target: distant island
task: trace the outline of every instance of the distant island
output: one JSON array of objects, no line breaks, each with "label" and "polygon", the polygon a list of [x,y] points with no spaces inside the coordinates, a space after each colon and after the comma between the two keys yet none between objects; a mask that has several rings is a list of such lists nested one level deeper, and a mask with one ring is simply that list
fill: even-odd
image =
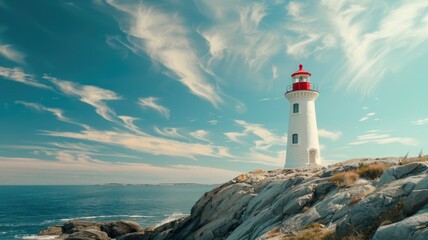
[{"label": "distant island", "polygon": [[210,184],[192,183],[166,183],[148,184],[136,184],[118,183],[107,183],[103,184],[95,184],[95,186],[217,186],[222,184]]}]

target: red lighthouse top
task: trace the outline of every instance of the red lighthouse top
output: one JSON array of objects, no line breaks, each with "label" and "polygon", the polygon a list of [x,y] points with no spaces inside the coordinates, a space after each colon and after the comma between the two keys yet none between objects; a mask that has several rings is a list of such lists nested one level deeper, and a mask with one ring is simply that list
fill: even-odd
[{"label": "red lighthouse top", "polygon": [[293,77],[296,75],[303,74],[311,76],[311,73],[307,72],[308,71],[303,70],[303,65],[301,64],[299,64],[299,70],[295,72],[290,76]]},{"label": "red lighthouse top", "polygon": [[303,66],[301,63],[299,66],[299,70],[295,72],[291,75],[293,84],[292,85],[291,91],[308,90],[314,90],[311,86],[310,79],[311,73],[307,72],[308,71],[303,70]]}]

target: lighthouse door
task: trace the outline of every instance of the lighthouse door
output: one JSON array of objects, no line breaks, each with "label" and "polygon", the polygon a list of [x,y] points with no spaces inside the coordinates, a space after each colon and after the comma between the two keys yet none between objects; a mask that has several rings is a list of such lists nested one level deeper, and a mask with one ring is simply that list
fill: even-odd
[{"label": "lighthouse door", "polygon": [[316,160],[317,150],[315,149],[310,149],[309,152],[309,163],[310,165],[315,164],[316,164]]}]

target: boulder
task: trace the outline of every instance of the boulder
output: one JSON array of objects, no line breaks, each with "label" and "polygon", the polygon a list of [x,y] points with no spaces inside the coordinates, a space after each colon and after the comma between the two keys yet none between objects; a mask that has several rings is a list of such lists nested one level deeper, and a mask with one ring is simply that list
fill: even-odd
[{"label": "boulder", "polygon": [[73,220],[65,223],[64,224],[62,227],[62,229],[63,233],[70,234],[88,229],[99,230],[100,230],[99,224],[98,223],[86,221]]},{"label": "boulder", "polygon": [[416,214],[412,216],[395,223],[380,227],[373,236],[373,240],[396,239],[422,240],[428,239],[428,208],[425,208]]},{"label": "boulder", "polygon": [[115,221],[111,222],[101,223],[100,226],[101,231],[106,232],[109,237],[114,238],[130,233],[138,232],[142,230],[140,226],[137,223],[129,221]]},{"label": "boulder", "polygon": [[137,232],[131,233],[124,235],[121,236],[116,238],[116,240],[142,240],[149,239],[147,234],[143,231],[141,232]]},{"label": "boulder", "polygon": [[428,163],[415,162],[413,163],[407,164],[399,166],[395,166],[390,168],[385,172],[382,175],[376,187],[380,187],[386,184],[410,175],[417,175],[427,170],[428,166]]},{"label": "boulder", "polygon": [[68,236],[65,240],[110,240],[110,239],[105,232],[93,229],[88,229],[86,230],[75,232]]},{"label": "boulder", "polygon": [[54,225],[56,226],[51,226],[39,232],[37,235],[41,236],[46,235],[61,235],[63,230],[62,229],[62,225]]}]

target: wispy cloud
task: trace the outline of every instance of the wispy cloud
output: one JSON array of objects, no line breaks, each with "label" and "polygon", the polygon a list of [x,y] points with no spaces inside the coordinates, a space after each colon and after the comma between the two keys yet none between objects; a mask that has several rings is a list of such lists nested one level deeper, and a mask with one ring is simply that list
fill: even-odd
[{"label": "wispy cloud", "polygon": [[273,133],[269,130],[265,128],[260,124],[255,124],[249,123],[243,120],[236,120],[234,122],[245,129],[241,132],[228,132],[224,134],[232,141],[236,142],[240,142],[239,137],[249,136],[251,134],[258,137],[258,140],[255,141],[255,150],[265,150],[269,149],[272,145],[282,145],[282,146],[286,145],[287,140],[286,136],[279,136]]},{"label": "wispy cloud", "polygon": [[273,79],[277,79],[279,75],[278,73],[278,69],[277,65],[273,65],[272,68],[272,77]]},{"label": "wispy cloud", "polygon": [[208,123],[212,125],[216,125],[220,122],[217,120],[209,120]]},{"label": "wispy cloud", "polygon": [[337,87],[344,87],[350,91],[355,91],[365,94],[371,93],[378,85],[386,73],[394,73],[404,66],[416,57],[426,53],[426,48],[421,47],[428,42],[427,36],[428,32],[428,17],[426,13],[428,9],[428,2],[421,0],[416,0],[411,2],[401,1],[392,3],[384,1],[336,1],[324,0],[316,4],[307,5],[296,1],[290,1],[286,8],[287,13],[290,18],[284,25],[286,30],[285,36],[287,52],[290,56],[301,57],[313,56],[319,59],[323,53],[339,50],[343,52],[344,57],[336,68],[336,71],[343,75],[338,82]]},{"label": "wispy cloud", "polygon": [[272,28],[266,27],[261,27],[263,19],[270,13],[267,10],[268,7],[266,3],[257,2],[257,3],[245,1],[236,1],[235,4],[230,4],[230,1],[214,1],[204,0],[195,3],[201,12],[212,21],[212,24],[201,26],[198,30],[199,34],[205,39],[208,44],[212,58],[208,61],[214,65],[220,60],[225,60],[235,65],[240,64],[240,59],[244,60],[245,65],[252,71],[258,70],[265,63],[274,55],[280,52],[282,44],[281,34],[277,31],[272,31]]},{"label": "wispy cloud", "polygon": [[358,120],[361,122],[366,121],[376,114],[375,112],[369,112],[371,113],[367,113],[367,114]]},{"label": "wispy cloud", "polygon": [[1,67],[0,65],[0,77],[2,77],[5,79],[14,81],[18,82],[34,87],[41,88],[50,89],[52,88],[35,80],[34,76],[30,74],[26,73],[20,68],[11,68]]},{"label": "wispy cloud", "polygon": [[[386,9],[383,4],[379,2],[374,3],[370,2],[370,7],[361,2],[355,3],[351,2],[347,3],[343,2],[327,1],[322,2],[330,11],[329,18],[343,43],[342,47],[347,57],[344,67],[347,68],[346,73],[341,83],[351,89],[358,89],[365,93],[371,92],[378,84],[384,74],[388,72],[393,72],[413,59],[409,53],[428,41],[426,37],[428,33],[428,19],[425,14],[428,8],[428,2],[422,0],[418,1],[406,2],[401,2],[397,4],[392,4]],[[418,55],[422,53],[418,49]],[[378,76],[375,78],[370,76]]]},{"label": "wispy cloud", "polygon": [[79,123],[72,120],[67,117],[64,116],[64,112],[62,109],[56,108],[52,108],[46,107],[42,105],[37,103],[33,103],[22,101],[15,101],[15,103],[20,104],[33,109],[40,111],[45,111],[50,113],[54,115],[58,120],[69,123],[77,125],[82,127],[86,129],[89,129],[90,127],[88,125]]},{"label": "wispy cloud", "polygon": [[0,45],[0,56],[4,56],[3,57],[12,61],[16,63],[23,64],[25,63],[25,55],[19,51],[15,49],[12,45]]},{"label": "wispy cloud", "polygon": [[209,133],[208,131],[204,130],[197,130],[193,132],[188,133],[191,135],[191,136],[195,138],[203,141],[209,142],[211,141],[207,139],[207,137]]},{"label": "wispy cloud", "polygon": [[176,78],[194,94],[210,102],[216,107],[223,101],[213,84],[206,80],[204,72],[196,53],[188,36],[189,31],[181,17],[176,13],[172,14],[150,6],[144,3],[140,2],[133,4],[127,4],[112,0],[107,0],[110,5],[126,14],[126,17],[120,20],[120,25],[122,29],[128,36],[128,40],[132,46],[142,52],[146,53],[153,60],[160,63],[174,74]]},{"label": "wispy cloud", "polygon": [[[244,158],[249,162],[251,162],[269,165],[278,166],[282,165],[285,156],[279,155],[277,154],[279,153],[283,154],[284,150],[278,150],[285,148],[287,141],[287,137],[277,135],[260,124],[249,123],[245,121],[241,120],[235,120],[235,123],[244,129],[240,132],[227,132],[223,134],[231,141],[239,144],[244,146],[248,146],[248,150],[245,150],[251,154],[244,154],[243,158]],[[235,161],[242,161],[238,159],[235,159]]]},{"label": "wispy cloud", "polygon": [[227,147],[221,146],[182,142],[170,139],[162,138],[149,135],[139,135],[128,133],[113,131],[86,130],[79,132],[67,132],[45,131],[42,132],[43,135],[76,139],[101,143],[118,146],[140,152],[148,153],[154,155],[174,156],[192,158],[196,156],[221,157],[231,157]]},{"label": "wispy cloud", "polygon": [[376,131],[378,132],[368,132],[357,137],[357,139],[350,143],[348,144],[353,145],[357,145],[371,143],[378,144],[382,144],[399,143],[405,145],[409,145],[413,146],[417,144],[417,142],[415,139],[407,137],[395,137],[388,135],[390,134],[383,133]]},{"label": "wispy cloud", "polygon": [[342,136],[342,132],[338,131],[329,131],[325,129],[318,129],[318,133],[319,137],[321,137],[329,139],[333,141],[335,141],[341,137]]},{"label": "wispy cloud", "polygon": [[139,99],[138,103],[143,107],[152,109],[158,112],[165,117],[168,118],[170,117],[170,110],[167,108],[163,106],[158,103],[159,99],[154,97],[149,97],[145,98],[139,98]]},{"label": "wispy cloud", "polygon": [[53,83],[59,90],[65,94],[70,96],[77,97],[80,101],[90,105],[95,108],[96,112],[97,113],[106,120],[114,122],[118,122],[116,114],[111,108],[107,106],[106,101],[117,100],[122,98],[114,92],[109,90],[94,86],[88,85],[82,85],[78,83],[73,82],[59,79],[45,75],[43,78]]},{"label": "wispy cloud", "polygon": [[179,130],[179,128],[173,128],[169,127],[163,128],[161,129],[155,126],[154,129],[155,132],[160,135],[163,136],[170,138],[185,138],[178,132]]},{"label": "wispy cloud", "polygon": [[140,119],[134,117],[128,116],[118,116],[118,118],[122,120],[124,124],[125,127],[130,130],[137,133],[142,133],[138,127],[133,123],[138,120]]},{"label": "wispy cloud", "polygon": [[428,118],[424,118],[426,119],[421,119],[413,121],[411,122],[415,125],[423,125],[428,124]]}]

